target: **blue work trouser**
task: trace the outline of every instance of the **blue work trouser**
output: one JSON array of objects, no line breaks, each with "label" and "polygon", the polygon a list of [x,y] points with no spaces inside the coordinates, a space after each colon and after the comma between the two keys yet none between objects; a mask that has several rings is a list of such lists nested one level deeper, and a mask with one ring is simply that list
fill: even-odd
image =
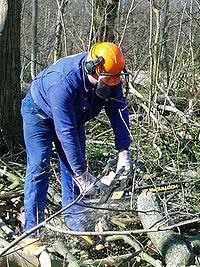
[{"label": "blue work trouser", "polygon": [[[63,207],[70,204],[78,195],[79,193],[78,187],[73,182],[71,176],[72,171],[68,163],[64,152],[55,132],[54,124],[52,119],[48,118],[46,114],[35,104],[29,92],[28,93],[22,102],[21,112],[23,119],[24,140],[25,140],[27,155],[27,165],[25,182],[24,187],[24,200],[25,220],[24,231],[28,230],[44,220],[44,211],[47,197],[48,183],[50,168],[50,159],[52,151],[52,142],[54,142],[60,163],[61,182],[62,194],[62,203]],[[86,219],[87,213],[85,208],[77,205],[74,205],[67,209],[64,213],[65,220],[67,225],[71,230],[78,231],[85,231],[85,226],[82,222],[87,221]],[[84,127],[79,128],[79,138],[82,149],[82,153],[85,153],[85,136]],[[37,234],[34,233],[29,236],[34,236]]]}]

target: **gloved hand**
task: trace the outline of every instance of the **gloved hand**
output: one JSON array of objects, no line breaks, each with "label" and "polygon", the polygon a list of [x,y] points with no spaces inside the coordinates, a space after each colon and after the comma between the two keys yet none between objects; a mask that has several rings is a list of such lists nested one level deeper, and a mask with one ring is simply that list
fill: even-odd
[{"label": "gloved hand", "polygon": [[80,174],[77,174],[73,176],[73,180],[77,185],[79,188],[81,194],[84,193],[82,194],[88,195],[92,195],[96,192],[97,188],[94,184],[96,182],[96,178],[94,177],[86,170],[86,171]]},{"label": "gloved hand", "polygon": [[118,160],[117,165],[116,174],[122,174],[128,176],[126,175],[131,175],[133,170],[133,164],[130,158],[130,151],[128,150],[122,150],[118,152]]}]

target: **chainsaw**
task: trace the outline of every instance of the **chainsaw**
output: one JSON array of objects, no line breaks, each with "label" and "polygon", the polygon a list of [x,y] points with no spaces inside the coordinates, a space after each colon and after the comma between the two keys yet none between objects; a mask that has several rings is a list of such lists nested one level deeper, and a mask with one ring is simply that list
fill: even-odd
[{"label": "chainsaw", "polygon": [[[179,191],[184,190],[190,188],[190,182],[188,181],[174,181],[164,182],[148,185],[137,186],[133,186],[133,183],[131,178],[124,176],[117,178],[115,177],[113,173],[111,177],[115,179],[108,179],[109,177],[105,177],[101,180],[99,184],[100,192],[100,197],[98,203],[98,204],[102,204],[107,203],[113,201],[121,200],[125,198],[129,198],[133,195],[137,195],[144,192],[151,192],[161,194],[165,194],[170,193],[174,191]],[[98,187],[98,183],[97,181],[97,185]]]}]

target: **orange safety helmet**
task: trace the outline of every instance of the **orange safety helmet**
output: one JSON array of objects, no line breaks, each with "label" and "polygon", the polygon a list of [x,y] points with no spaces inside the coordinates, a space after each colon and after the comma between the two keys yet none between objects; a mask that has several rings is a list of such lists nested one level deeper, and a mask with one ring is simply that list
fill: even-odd
[{"label": "orange safety helmet", "polygon": [[119,75],[124,68],[125,64],[125,60],[124,56],[122,52],[116,44],[109,42],[105,42],[101,43],[97,43],[92,46],[90,50],[90,55],[92,59],[92,60],[96,60],[98,57],[102,57],[104,60],[102,64],[98,64],[95,66],[97,75],[103,75],[103,73],[108,74],[114,74],[111,76],[109,76],[105,78],[105,83],[109,84],[110,85],[115,85],[119,83],[120,83],[120,75]]}]

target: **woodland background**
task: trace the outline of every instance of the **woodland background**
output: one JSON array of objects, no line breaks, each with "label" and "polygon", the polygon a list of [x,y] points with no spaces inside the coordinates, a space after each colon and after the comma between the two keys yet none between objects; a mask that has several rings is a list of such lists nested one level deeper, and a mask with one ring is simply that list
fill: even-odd
[{"label": "woodland background", "polygon": [[[130,149],[135,168],[133,180],[135,185],[153,184],[165,181],[188,180],[191,186],[189,190],[159,196],[161,209],[164,217],[161,224],[166,227],[181,224],[173,230],[192,246],[193,264],[199,267],[199,200],[200,150],[199,146],[200,138],[200,88],[200,0],[160,1],[134,0],[42,0],[0,0],[0,132],[0,157],[1,202],[0,206],[1,228],[1,238],[10,242],[22,233],[23,184],[26,165],[26,156],[23,138],[20,111],[21,101],[31,81],[38,72],[61,57],[89,50],[90,46],[96,42],[111,41],[119,45],[125,55],[127,70],[132,72],[129,81],[123,80],[124,88],[130,113],[130,129],[132,141]],[[124,234],[117,238],[114,234],[109,238],[101,240],[105,247],[100,253],[86,248],[72,235],[60,236],[47,231],[43,241],[46,245],[62,239],[69,253],[59,255],[60,259],[67,258],[67,262],[72,262],[94,266],[108,265],[119,266],[188,266],[192,264],[169,265],[165,254],[152,236],[146,233],[127,236],[137,240],[138,248]],[[114,136],[103,110],[98,117],[86,125],[87,135],[87,158],[90,171],[97,176],[101,174],[109,160],[115,158]],[[145,225],[139,213],[137,200],[133,198],[131,202],[122,206],[129,207],[136,212],[104,212],[102,225],[106,225],[103,229],[120,231],[142,229]],[[59,170],[58,161],[54,150],[52,157],[50,187],[54,193],[50,193],[46,213],[47,217],[60,207]],[[104,258],[114,257],[105,263]],[[159,219],[154,218],[154,226]],[[57,202],[53,196],[58,196]],[[9,229],[5,231],[3,225]],[[144,257],[141,251],[146,253]]]}]

